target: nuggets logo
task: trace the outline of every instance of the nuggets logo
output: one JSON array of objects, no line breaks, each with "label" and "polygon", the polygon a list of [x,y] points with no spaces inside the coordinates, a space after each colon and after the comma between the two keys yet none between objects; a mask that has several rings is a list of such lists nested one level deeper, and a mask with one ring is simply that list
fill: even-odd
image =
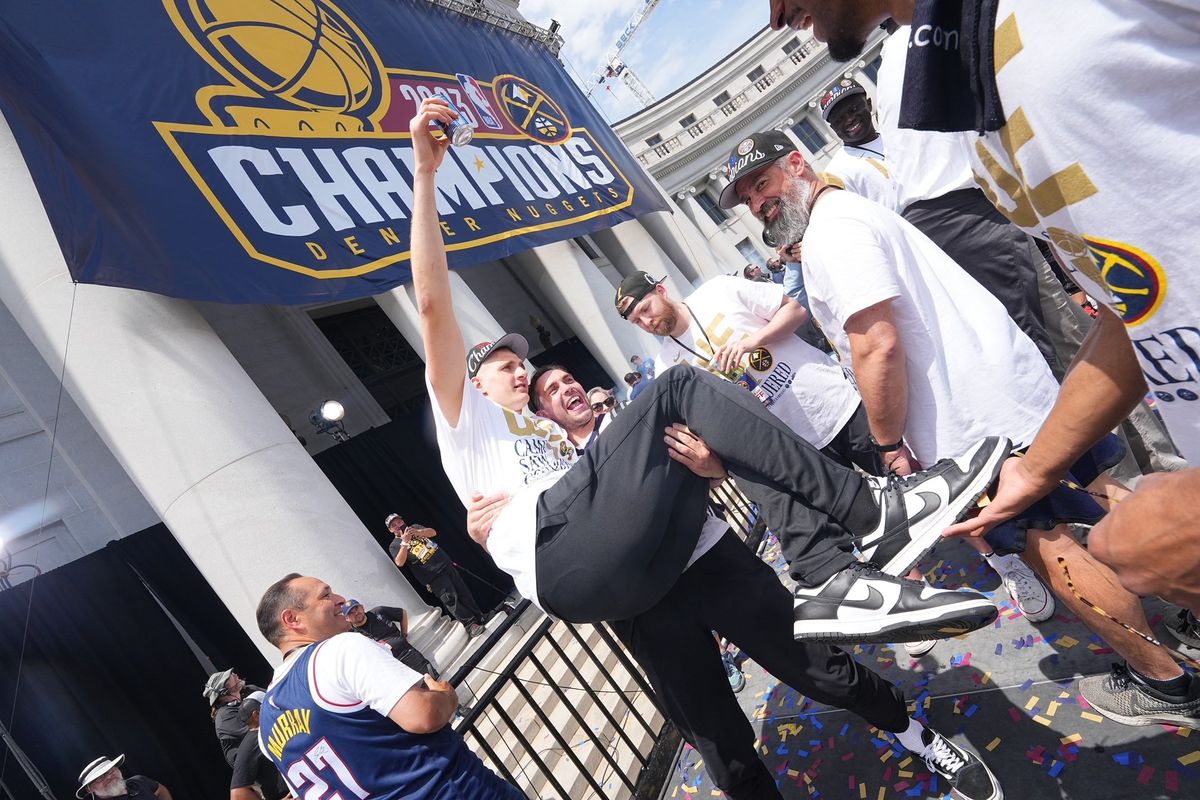
[{"label": "nuggets logo", "polygon": [[1157,261],[1142,251],[1124,243],[1079,236],[1065,229],[1051,227],[1046,230],[1052,243],[1070,264],[1095,283],[1108,289],[1114,297],[1113,308],[1127,326],[1135,326],[1152,316],[1166,296],[1166,277]]},{"label": "nuggets logo", "polygon": [[773,357],[769,350],[760,347],[752,351],[749,356],[749,366],[756,371],[763,372],[770,370],[774,363]]},{"label": "nuggets logo", "polygon": [[322,279],[360,276],[409,258],[408,221],[411,214],[413,160],[409,122],[423,100],[437,91],[445,92],[476,131],[471,145],[451,148],[437,174],[437,205],[448,252],[469,250],[529,233],[573,224],[630,208],[634,199],[634,186],[587,128],[574,126],[561,105],[543,89],[520,75],[497,75],[491,82],[459,71],[437,72],[389,68],[364,31],[332,0],[161,0],[181,37],[215,73],[217,80],[196,86],[195,104],[205,122],[157,121],[153,124],[181,166],[246,253],[261,263]]}]

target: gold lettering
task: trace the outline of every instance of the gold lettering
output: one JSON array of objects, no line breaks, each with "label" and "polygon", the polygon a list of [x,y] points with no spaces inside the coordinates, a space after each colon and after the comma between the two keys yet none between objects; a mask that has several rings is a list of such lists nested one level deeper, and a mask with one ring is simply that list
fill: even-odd
[{"label": "gold lettering", "polygon": [[563,206],[567,211],[572,212],[576,209],[571,205],[569,201],[565,199],[561,201]]},{"label": "gold lettering", "polygon": [[296,712],[301,715],[303,728],[306,733],[311,733],[310,721],[311,719],[311,709],[300,709]]},{"label": "gold lettering", "polygon": [[576,199],[581,206],[585,208],[590,208],[590,204],[586,201],[583,195],[578,195]]},{"label": "gold lettering", "polygon": [[344,238],[344,240],[352,254],[359,255],[363,254],[366,252],[357,242],[356,237],[352,235]]},{"label": "gold lettering", "polygon": [[597,204],[603,204],[603,199],[598,191],[593,191],[592,193],[596,200]]},{"label": "gold lettering", "polygon": [[379,233],[386,244],[392,244],[399,245],[400,241],[398,236],[391,227],[379,228]]},{"label": "gold lettering", "polygon": [[1022,50],[1023,46],[1017,24],[1015,14],[1010,14],[1001,24],[996,27],[994,38],[994,49],[995,69],[997,73]]},{"label": "gold lettering", "polygon": [[510,410],[504,409],[504,415],[509,431],[515,436],[527,436],[536,433],[536,424],[532,419],[523,414],[518,415]]},{"label": "gold lettering", "polygon": [[449,237],[455,237],[456,235],[454,231],[450,227],[448,223],[444,220],[440,220],[439,223],[445,234]]},{"label": "gold lettering", "polygon": [[464,221],[470,231],[477,231],[481,230],[481,228],[473,217],[464,217]]},{"label": "gold lettering", "polygon": [[726,316],[722,313],[718,313],[713,319],[711,323],[706,327],[705,332],[715,348],[719,348],[725,345],[734,334],[734,330],[729,325],[723,325]]},{"label": "gold lettering", "polygon": [[324,249],[318,244],[314,242],[306,242],[305,244],[313,255],[318,260],[326,260],[327,255]]},{"label": "gold lettering", "polygon": [[548,213],[552,216],[558,216],[558,211],[551,203],[546,203],[545,207]]},{"label": "gold lettering", "polygon": [[618,192],[612,187],[607,187],[607,190],[611,197],[615,199],[619,198]]},{"label": "gold lettering", "polygon": [[515,209],[510,207],[506,209],[506,213],[510,216],[511,221],[521,221],[520,213],[515,210]]},{"label": "gold lettering", "polygon": [[526,207],[531,217],[535,219],[540,218],[540,212],[532,205]]}]

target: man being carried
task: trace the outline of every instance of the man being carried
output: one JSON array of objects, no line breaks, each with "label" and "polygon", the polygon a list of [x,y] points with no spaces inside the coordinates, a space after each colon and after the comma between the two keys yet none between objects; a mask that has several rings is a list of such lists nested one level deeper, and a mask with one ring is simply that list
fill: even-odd
[{"label": "man being carried", "polygon": [[[513,502],[497,516],[485,545],[499,567],[512,575],[520,593],[555,616],[576,622],[629,618],[658,603],[685,568],[697,541],[706,513],[708,483],[671,459],[660,432],[682,422],[705,438],[733,474],[824,512],[820,528],[797,524],[776,532],[797,560],[819,553],[814,579],[828,583],[820,603],[824,619],[816,620],[817,604],[805,600],[808,639],[851,641],[899,641],[953,635],[977,628],[995,617],[995,608],[978,593],[933,591],[855,566],[850,534],[873,532],[930,547],[947,521],[962,516],[991,481],[1009,443],[996,439],[984,439],[962,458],[895,485],[873,484],[825,457],[778,421],[747,393],[700,370],[670,370],[658,377],[640,398],[613,422],[613,434],[595,443],[580,459],[562,428],[521,411],[529,400],[523,337],[510,335],[472,347],[464,365],[462,336],[453,312],[445,251],[435,207],[434,174],[449,144],[429,133],[433,123],[455,118],[442,99],[428,98],[410,124],[414,151],[414,205],[412,223],[412,273],[436,428],[445,471],[465,505],[473,493],[511,493]],[[908,520],[904,494],[934,487],[947,501]],[[641,512],[614,526],[611,510],[637,507]],[[827,549],[826,537],[837,539],[845,548]],[[856,598],[891,598],[889,603]],[[577,404],[589,410],[581,392]]]},{"label": "man being carried", "polygon": [[255,610],[259,631],[284,655],[260,707],[259,747],[271,759],[295,796],[428,800],[523,800],[525,794],[487,769],[449,724],[459,706],[454,687],[429,675],[423,676],[393,658],[387,648],[352,631],[342,608],[345,601],[321,580],[293,573],[269,586]]},{"label": "man being carried", "polygon": [[[755,747],[756,734],[729,687],[720,652],[713,647],[712,630],[728,639],[775,677],[809,698],[854,712],[876,727],[894,733],[901,744],[926,760],[930,769],[945,778],[965,798],[998,797],[995,779],[978,757],[907,716],[902,691],[859,663],[838,647],[794,640],[786,631],[793,612],[788,592],[774,573],[717,517],[709,515],[684,572],[658,604],[631,618],[611,622],[612,628],[644,669],[667,713],[689,743],[698,749],[715,784],[732,800],[781,800],[782,796]],[[531,378],[530,409],[563,427],[574,446],[587,450],[596,443],[600,423],[579,400],[583,389],[562,366],[540,366]],[[720,480],[725,468],[702,441],[682,425],[667,429],[671,457],[699,475]],[[476,499],[468,513],[468,527],[474,536],[483,532],[508,501],[502,496]]]}]

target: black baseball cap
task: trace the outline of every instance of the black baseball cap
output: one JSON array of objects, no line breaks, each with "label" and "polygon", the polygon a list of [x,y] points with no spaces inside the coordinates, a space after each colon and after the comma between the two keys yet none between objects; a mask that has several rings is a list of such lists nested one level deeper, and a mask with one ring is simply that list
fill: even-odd
[{"label": "black baseball cap", "polygon": [[756,171],[797,150],[796,146],[786,134],[780,131],[772,130],[753,134],[739,143],[731,154],[725,167],[725,171],[729,182],[722,191],[719,198],[719,206],[724,209],[732,209],[740,203],[734,187],[741,178]]},{"label": "black baseball cap", "polygon": [[523,360],[528,357],[529,347],[527,340],[520,334],[511,333],[501,336],[498,340],[481,342],[473,346],[467,354],[468,377],[475,377],[486,358],[497,349],[506,348],[510,350]]},{"label": "black baseball cap", "polygon": [[[637,271],[623,279],[616,292],[615,301],[616,309],[623,319],[628,319],[628,315],[641,299],[652,292],[665,278],[654,280],[645,271]],[[628,298],[632,298],[631,302],[625,302]]]},{"label": "black baseball cap", "polygon": [[865,95],[866,91],[860,84],[851,80],[844,80],[841,84],[834,86],[822,96],[819,102],[820,111],[823,119],[827,122],[834,107],[844,100],[857,95]]}]

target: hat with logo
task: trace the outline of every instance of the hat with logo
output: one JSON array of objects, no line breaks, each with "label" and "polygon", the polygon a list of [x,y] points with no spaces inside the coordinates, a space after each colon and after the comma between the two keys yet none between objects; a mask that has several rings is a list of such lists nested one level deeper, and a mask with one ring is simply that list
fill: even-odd
[{"label": "hat with logo", "polygon": [[216,672],[210,675],[206,682],[203,692],[203,696],[208,700],[210,706],[214,705],[220,697],[227,693],[225,686],[227,680],[233,672],[232,668],[227,670]]},{"label": "hat with logo", "polygon": [[796,146],[786,134],[780,131],[771,130],[754,134],[739,143],[731,154],[725,167],[726,177],[730,180],[722,191],[719,200],[720,207],[726,209],[735,208],[740,202],[734,187],[741,178],[756,171],[797,150]]},{"label": "hat with logo", "polygon": [[124,762],[125,756],[121,754],[112,759],[102,756],[89,763],[81,772],[78,778],[80,785],[76,792],[76,797],[82,798],[86,792],[86,787],[92,782],[101,777],[112,769],[118,767]]},{"label": "hat with logo", "polygon": [[481,342],[473,346],[467,354],[468,377],[476,377],[485,359],[496,350],[502,348],[506,348],[510,350],[523,360],[528,356],[529,348],[527,340],[520,334],[511,333],[501,336],[498,340]]},{"label": "hat with logo", "polygon": [[265,692],[260,690],[251,693],[243,700],[238,710],[237,715],[238,722],[243,726],[248,726],[253,712],[259,710],[265,698]]},{"label": "hat with logo", "polygon": [[654,280],[645,271],[637,271],[624,278],[618,287],[615,297],[615,306],[622,318],[626,319],[640,300],[652,292],[665,278]]},{"label": "hat with logo", "polygon": [[849,80],[845,80],[840,84],[833,87],[823,95],[819,101],[819,107],[823,119],[827,121],[834,107],[844,100],[854,96],[867,95],[865,90],[859,83]]}]

